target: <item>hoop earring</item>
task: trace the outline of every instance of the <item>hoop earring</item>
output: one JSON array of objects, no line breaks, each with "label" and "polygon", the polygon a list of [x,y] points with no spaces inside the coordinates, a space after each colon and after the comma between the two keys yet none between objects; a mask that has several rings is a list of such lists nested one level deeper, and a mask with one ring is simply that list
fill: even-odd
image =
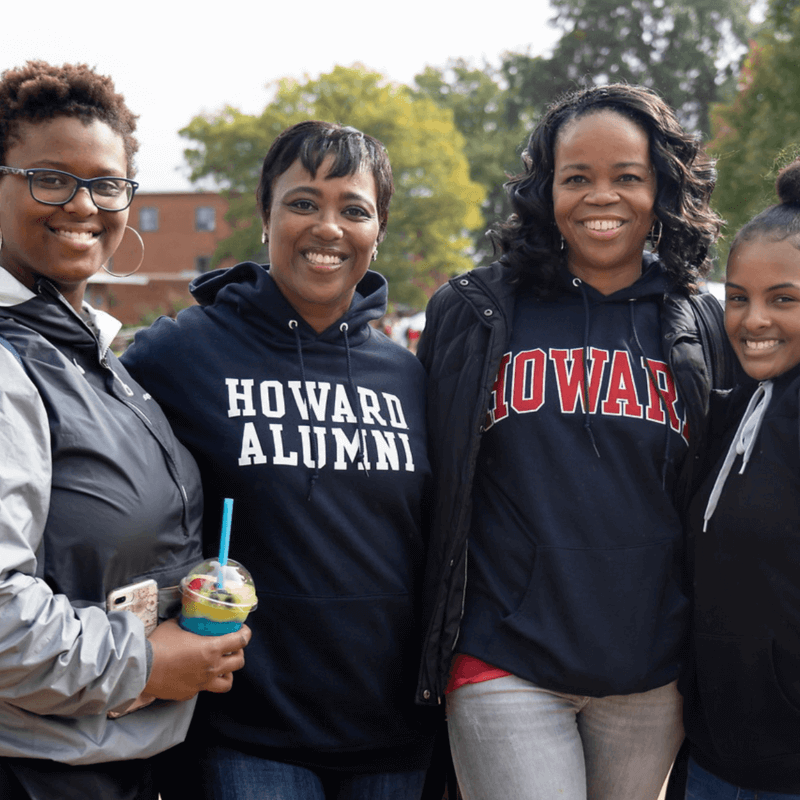
[{"label": "hoop earring", "polygon": [[145,248],[143,240],[138,231],[127,225],[124,228],[131,231],[137,237],[142,249],[142,254],[139,262],[135,269],[128,273],[122,274],[115,273],[107,268],[105,264],[101,267],[107,274],[113,277],[120,278],[128,277],[136,273],[142,265],[145,253]]},{"label": "hoop earring", "polygon": [[[663,223],[658,219],[656,219],[651,227],[650,231],[647,233],[651,243],[652,252],[657,253],[663,233]],[[657,229],[657,234],[655,233]]]}]

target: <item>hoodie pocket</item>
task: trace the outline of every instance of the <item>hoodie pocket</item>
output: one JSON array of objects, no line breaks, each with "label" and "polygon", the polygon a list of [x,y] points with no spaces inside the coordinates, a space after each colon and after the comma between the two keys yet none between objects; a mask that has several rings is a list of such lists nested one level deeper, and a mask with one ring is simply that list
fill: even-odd
[{"label": "hoodie pocket", "polygon": [[636,547],[597,550],[539,547],[529,582],[519,608],[503,620],[504,629],[519,641],[534,645],[537,656],[537,669],[542,679],[563,686],[565,681],[598,692],[624,693],[639,690],[657,674],[667,683],[675,678],[679,651],[687,622],[687,602],[677,581],[673,542],[668,541]]},{"label": "hoodie pocket", "polygon": [[743,639],[730,637],[698,636],[696,640],[696,669],[701,711],[712,742],[720,755],[727,760],[763,761],[797,752],[800,726],[800,706],[790,700],[780,683],[775,663],[774,642],[771,638]]}]

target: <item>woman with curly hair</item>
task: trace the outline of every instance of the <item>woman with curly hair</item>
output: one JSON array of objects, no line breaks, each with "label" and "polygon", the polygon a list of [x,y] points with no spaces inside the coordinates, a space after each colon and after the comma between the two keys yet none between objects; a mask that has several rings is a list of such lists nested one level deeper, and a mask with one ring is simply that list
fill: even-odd
[{"label": "woman with curly hair", "polygon": [[446,700],[452,753],[461,790],[466,799],[654,800],[683,738],[677,679],[686,638],[688,606],[683,584],[681,510],[688,466],[701,442],[710,388],[731,381],[719,306],[710,295],[698,295],[697,283],[710,269],[708,254],[721,222],[708,206],[715,173],[696,140],[682,130],[670,108],[652,91],[637,86],[609,85],[571,93],[550,107],[534,130],[523,155],[524,171],[507,184],[514,212],[494,233],[503,255],[496,263],[454,278],[431,299],[418,353],[429,374],[428,403],[431,455],[437,489],[428,572],[426,637],[417,700],[427,704]]},{"label": "woman with curly hair", "polygon": [[[232,671],[242,668],[249,629],[215,638],[183,632],[174,620],[178,580],[201,559],[202,492],[197,464],[175,438],[163,413],[114,356],[109,346],[121,325],[83,301],[87,282],[114,254],[127,230],[128,209],[134,194],[135,118],[109,79],[82,65],[52,66],[40,61],[0,75],[0,444],[0,754],[0,795],[6,800],[156,800],[159,788],[153,756],[184,740],[198,691],[224,692],[231,688]],[[109,596],[135,596],[133,585],[149,582],[152,634],[136,614],[106,608]]]}]

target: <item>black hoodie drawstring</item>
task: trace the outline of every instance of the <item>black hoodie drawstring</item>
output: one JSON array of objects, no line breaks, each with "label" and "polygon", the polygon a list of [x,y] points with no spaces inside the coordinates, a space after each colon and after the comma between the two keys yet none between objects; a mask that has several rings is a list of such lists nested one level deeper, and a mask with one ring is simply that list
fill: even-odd
[{"label": "black hoodie drawstring", "polygon": [[639,339],[635,323],[635,317],[634,308],[636,301],[634,297],[629,300],[632,337],[644,362],[649,379],[655,390],[659,398],[665,417],[666,428],[665,433],[664,461],[662,467],[662,488],[666,488],[666,479],[670,455],[670,426],[671,428],[669,409],[660,387],[655,376]]},{"label": "black hoodie drawstring", "polygon": [[[314,487],[319,477],[319,456],[316,436],[313,429],[313,422],[311,418],[312,407],[309,398],[303,360],[302,343],[297,320],[291,319],[288,323],[289,327],[294,333],[301,376],[301,385],[309,415],[309,427],[314,467],[310,480],[307,501],[311,500]],[[347,376],[349,387],[351,391],[354,411],[356,416],[358,440],[358,458],[367,477],[370,477],[364,449],[364,441],[365,437],[360,416],[357,390],[352,376],[350,347],[348,335],[349,327],[347,323],[342,323],[339,329],[343,334],[345,345]]]},{"label": "black hoodie drawstring", "polygon": [[353,407],[356,414],[357,429],[358,435],[358,458],[367,477],[369,477],[368,463],[366,457],[363,446],[365,440],[365,436],[362,426],[361,414],[359,412],[360,404],[359,406],[357,390],[353,380],[351,366],[351,354],[348,335],[349,327],[347,323],[342,323],[339,328],[343,335],[345,344],[347,374],[349,386],[353,397],[354,406]]},{"label": "black hoodie drawstring", "polygon": [[572,282],[574,286],[580,289],[583,298],[585,315],[585,320],[583,346],[583,362],[584,428],[587,432],[597,457],[601,458],[591,426],[591,419],[589,401],[589,390],[588,347],[590,327],[590,314],[588,297],[582,281],[576,277]]},{"label": "black hoodie drawstring", "polygon": [[314,468],[310,478],[309,489],[307,500],[311,500],[315,484],[319,477],[319,460],[316,436],[313,429],[313,421],[310,416],[312,410],[307,388],[304,366],[302,347],[298,323],[296,320],[292,319],[288,323],[290,329],[294,332],[300,369],[302,390],[304,394],[309,416],[309,426],[312,452],[314,463]]}]

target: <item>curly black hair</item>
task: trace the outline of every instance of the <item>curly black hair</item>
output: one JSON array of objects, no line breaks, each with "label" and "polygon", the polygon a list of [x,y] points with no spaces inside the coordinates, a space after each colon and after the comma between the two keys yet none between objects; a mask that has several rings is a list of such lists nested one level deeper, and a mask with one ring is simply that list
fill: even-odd
[{"label": "curly black hair", "polygon": [[587,88],[565,94],[549,107],[532,132],[522,158],[525,170],[505,183],[513,210],[510,217],[490,232],[495,248],[504,254],[500,258],[540,295],[554,290],[557,274],[566,258],[561,251],[561,237],[555,221],[552,192],[557,138],[564,124],[581,116],[606,110],[615,111],[637,123],[647,133],[651,160],[658,177],[654,211],[663,228],[657,245],[660,259],[677,286],[697,292],[697,280],[707,275],[711,268],[709,249],[719,236],[722,220],[710,209],[709,202],[716,180],[714,164],[705,154],[698,138],[684,131],[671,108],[653,91],[644,87],[619,83]]},{"label": "curly black hair", "polygon": [[267,223],[270,211],[274,181],[298,159],[302,165],[313,177],[325,158],[330,154],[335,158],[327,177],[334,178],[350,175],[363,168],[369,169],[376,183],[376,196],[379,225],[378,243],[385,237],[388,220],[389,206],[394,189],[391,167],[385,147],[376,139],[352,127],[323,121],[309,120],[294,125],[284,130],[273,142],[264,160],[256,196],[262,219]]},{"label": "curly black hair", "polygon": [[740,244],[761,236],[772,242],[778,242],[792,238],[794,246],[800,249],[800,159],[797,159],[781,170],[776,181],[776,189],[780,202],[762,211],[742,227],[735,236],[729,252],[729,257]]},{"label": "curly black hair", "polygon": [[112,79],[98,74],[85,64],[67,64],[55,66],[43,61],[27,61],[25,66],[5,70],[0,77],[0,164],[4,164],[8,148],[20,137],[20,123],[33,123],[51,120],[58,117],[77,117],[87,123],[96,120],[104,122],[123,138],[127,162],[127,177],[132,178],[135,174],[134,156],[140,146],[133,134],[137,117],[129,110],[122,95],[116,92]]}]

